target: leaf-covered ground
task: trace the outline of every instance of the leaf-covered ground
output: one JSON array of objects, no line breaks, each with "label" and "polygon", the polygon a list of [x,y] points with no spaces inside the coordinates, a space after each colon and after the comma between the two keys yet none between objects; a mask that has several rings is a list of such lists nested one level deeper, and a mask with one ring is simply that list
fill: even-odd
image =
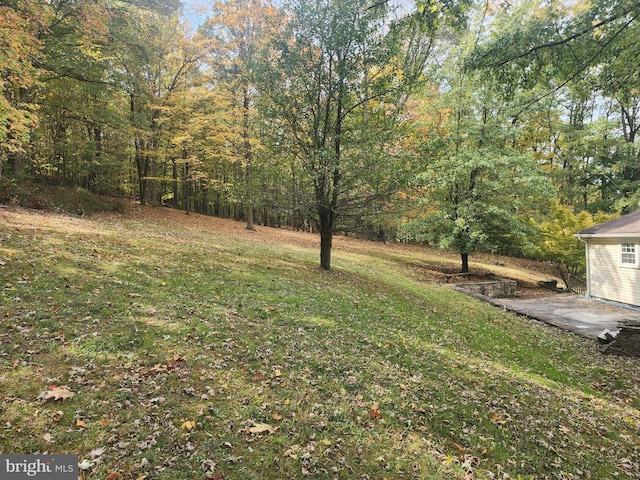
[{"label": "leaf-covered ground", "polygon": [[[79,453],[85,479],[241,479],[336,478],[341,479],[640,478],[640,360],[602,355],[592,341],[517,317],[434,283],[443,266],[456,267],[458,259],[412,246],[375,244],[337,237],[331,273],[317,269],[317,236],[263,227],[250,233],[239,223],[158,209],[137,210],[136,214],[84,219],[3,207],[0,211],[0,450],[4,453]],[[486,263],[482,268],[534,282],[546,275],[511,266]]]}]

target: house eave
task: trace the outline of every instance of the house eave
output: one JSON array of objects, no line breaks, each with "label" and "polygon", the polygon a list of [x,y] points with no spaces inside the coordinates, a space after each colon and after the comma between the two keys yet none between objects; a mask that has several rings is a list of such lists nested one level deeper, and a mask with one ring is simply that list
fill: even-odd
[{"label": "house eave", "polygon": [[593,234],[574,234],[575,237],[581,240],[583,239],[604,238],[602,239],[609,238],[640,238],[640,232],[638,233],[615,233]]}]

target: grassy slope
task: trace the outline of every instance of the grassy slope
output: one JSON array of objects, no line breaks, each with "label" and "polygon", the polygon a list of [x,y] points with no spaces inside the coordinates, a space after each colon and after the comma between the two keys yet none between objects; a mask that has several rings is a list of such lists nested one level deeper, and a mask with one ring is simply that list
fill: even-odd
[{"label": "grassy slope", "polygon": [[[408,246],[382,246],[337,239],[332,273],[318,270],[315,236],[278,231],[275,241],[268,228],[246,233],[241,224],[194,216],[176,223],[177,212],[151,211],[135,216],[82,219],[0,208],[0,334],[2,338],[0,361],[0,453],[73,452],[94,464],[86,478],[155,478],[159,479],[344,478],[538,478],[640,478],[640,360],[601,355],[591,341],[522,319],[440,286],[427,284],[429,252]],[[63,402],[39,402],[38,395],[52,385],[68,385],[77,395]],[[437,257],[455,267],[456,258]],[[533,281],[536,273],[522,273]]]}]

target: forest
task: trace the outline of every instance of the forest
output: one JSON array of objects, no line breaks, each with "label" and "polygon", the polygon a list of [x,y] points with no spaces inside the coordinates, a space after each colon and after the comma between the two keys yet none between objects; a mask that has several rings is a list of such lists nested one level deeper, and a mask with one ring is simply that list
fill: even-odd
[{"label": "forest", "polygon": [[555,261],[570,284],[570,274],[581,274],[583,251],[572,233],[615,215],[637,209],[640,200],[637,134],[640,129],[639,3],[629,0],[554,1],[540,0],[286,0],[223,0],[184,5],[177,0],[48,0],[4,0],[0,2],[0,190],[7,192],[39,185],[64,186],[103,195],[138,199],[142,205],[158,205],[244,221],[249,231],[258,225],[291,227],[320,233],[320,266],[330,270],[333,235],[354,233],[371,239],[422,242],[460,252],[463,271],[468,268],[468,255],[479,250]]}]

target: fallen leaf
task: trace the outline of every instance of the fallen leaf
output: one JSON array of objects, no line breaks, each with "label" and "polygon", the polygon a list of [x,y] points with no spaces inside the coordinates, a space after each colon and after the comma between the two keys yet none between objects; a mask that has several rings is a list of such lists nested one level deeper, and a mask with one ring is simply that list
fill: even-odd
[{"label": "fallen leaf", "polygon": [[159,363],[157,363],[152,367],[147,370],[147,373],[157,373],[166,372],[167,370],[167,366],[163,364]]},{"label": "fallen leaf", "polygon": [[274,372],[274,376],[279,377],[283,374],[282,373],[280,369],[276,369]]},{"label": "fallen leaf", "polygon": [[52,418],[54,422],[59,422],[62,417],[64,413],[63,411],[57,411],[52,414]]},{"label": "fallen leaf", "polygon": [[172,359],[167,362],[167,367],[168,369],[172,369],[176,368],[181,365],[186,361],[183,357],[175,355]]},{"label": "fallen leaf", "polygon": [[370,417],[375,420],[375,419],[379,419],[383,417],[382,416],[379,410],[379,402],[374,402],[370,409]]},{"label": "fallen leaf", "polygon": [[295,460],[297,459],[297,454],[299,453],[301,449],[300,445],[294,444],[296,445],[293,445],[283,453],[284,458],[285,457],[289,457]]},{"label": "fallen leaf", "polygon": [[85,459],[77,465],[80,470],[87,470],[91,469],[94,465],[95,464],[91,462],[87,459]]},{"label": "fallen leaf", "polygon": [[278,421],[282,419],[282,415],[281,415],[277,413],[274,413],[271,415],[273,419]]},{"label": "fallen leaf", "polygon": [[104,480],[119,480],[120,478],[120,474],[115,472],[112,472],[107,475]]},{"label": "fallen leaf", "polygon": [[494,412],[491,416],[491,422],[495,424],[502,425],[504,425],[508,422],[499,414]]},{"label": "fallen leaf", "polygon": [[77,419],[76,422],[76,426],[80,428],[86,428],[86,422],[80,419]]},{"label": "fallen leaf", "polygon": [[52,399],[55,401],[60,400],[64,400],[73,398],[76,394],[69,389],[69,388],[64,386],[60,387],[52,386],[50,389],[42,394],[41,395],[42,400],[45,401]]},{"label": "fallen leaf", "polygon": [[215,474],[210,474],[206,476],[206,479],[211,480],[224,480],[224,478],[222,474],[218,473],[213,473]]},{"label": "fallen leaf", "polygon": [[54,440],[52,435],[48,433],[47,433],[41,438],[48,443],[54,443]]},{"label": "fallen leaf", "polygon": [[181,425],[180,429],[185,429],[189,432],[190,432],[195,428],[196,424],[196,422],[194,421],[186,421]]},{"label": "fallen leaf", "polygon": [[105,452],[105,448],[99,448],[97,449],[92,450],[88,453],[92,456],[91,457],[95,458],[100,456]]},{"label": "fallen leaf", "polygon": [[255,424],[251,427],[249,427],[248,432],[254,434],[258,434],[267,432],[270,433],[276,433],[278,429],[277,428],[267,424],[257,423],[259,424]]}]

